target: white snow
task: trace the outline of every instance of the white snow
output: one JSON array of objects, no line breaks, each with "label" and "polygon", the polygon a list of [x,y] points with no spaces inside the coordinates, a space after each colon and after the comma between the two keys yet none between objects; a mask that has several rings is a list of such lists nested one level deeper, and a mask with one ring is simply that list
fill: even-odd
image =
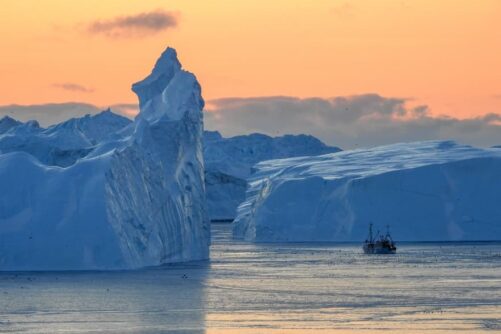
[{"label": "white snow", "polygon": [[10,126],[0,138],[0,270],[37,270],[128,269],[174,262],[207,259],[210,239],[203,180],[202,137],[203,128],[202,115],[203,102],[200,87],[194,75],[181,69],[175,50],[168,48],[161,56],[151,74],[133,87],[141,102],[141,112],[132,123],[108,112],[68,121],[43,130],[34,122]]},{"label": "white snow", "polygon": [[481,149],[457,144],[450,141],[429,141],[427,142],[403,143],[367,149],[362,149],[318,156],[266,161],[256,165],[257,171],[250,180],[245,202],[240,205],[233,232],[235,237],[253,241],[364,241],[370,221],[380,228],[390,224],[395,239],[412,241],[453,240],[501,240],[501,208],[499,204],[501,184],[501,151],[494,149]]},{"label": "white snow", "polygon": [[315,155],[338,152],[340,148],[327,146],[315,137],[306,135],[287,135],[279,137],[272,137],[261,134],[255,134],[224,138],[216,131],[206,131],[204,138],[205,173],[208,209],[211,220],[233,220],[236,216],[236,210],[239,204],[244,201],[247,184],[246,179],[251,175],[253,166],[260,161],[273,159]]}]

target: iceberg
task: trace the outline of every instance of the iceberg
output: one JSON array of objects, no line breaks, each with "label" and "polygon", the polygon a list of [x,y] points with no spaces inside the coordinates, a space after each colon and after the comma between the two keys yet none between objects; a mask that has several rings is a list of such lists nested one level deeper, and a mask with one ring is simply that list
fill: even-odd
[{"label": "iceberg", "polygon": [[129,119],[113,113],[109,109],[96,115],[89,115],[79,118],[74,118],[64,122],[52,126],[46,129],[40,127],[37,121],[32,121],[24,123],[16,121],[2,136],[0,133],[0,153],[20,152],[20,151],[28,153],[36,158],[44,164],[55,166],[66,167],[73,164],[79,159],[90,153],[97,144],[131,123]]},{"label": "iceberg", "polygon": [[205,198],[203,154],[202,150],[203,124],[201,88],[194,75],[182,69],[174,49],[168,48],[157,61],[150,75],[132,86],[140,101],[140,112],[133,122],[107,111],[97,115],[75,119],[44,129],[35,122],[18,124],[4,118],[0,123],[3,132],[0,138],[0,270],[95,270],[130,269],[167,263],[207,259],[209,254],[210,233]]},{"label": "iceberg", "polygon": [[245,200],[245,193],[247,186],[247,179],[252,173],[252,167],[257,163],[265,160],[294,157],[318,155],[342,151],[339,148],[328,146],[315,137],[307,135],[289,135],[274,137],[256,133],[252,134],[225,138],[217,131],[206,131],[204,137],[205,180],[206,184],[208,212],[212,221],[231,221],[235,218],[238,205]]},{"label": "iceberg", "polygon": [[0,135],[1,135],[7,132],[11,129],[21,124],[22,123],[8,116],[6,116],[1,119],[0,120]]},{"label": "iceberg", "polygon": [[[252,134],[226,138],[216,131],[204,131],[204,138],[203,143],[205,167],[205,182],[208,212],[212,221],[229,221],[235,218],[238,205],[245,200],[246,180],[251,174],[253,165],[261,161],[273,159],[326,154],[341,151],[339,148],[326,145],[316,138],[308,135],[289,135],[274,137],[256,133]],[[35,121],[22,123],[9,117],[5,122],[9,127],[4,136],[0,135],[0,152],[6,153],[17,151],[21,151],[29,153],[45,164],[65,167],[74,164],[76,160],[81,159],[93,150],[95,145],[124,128],[131,123],[129,119],[114,113],[109,109],[97,115],[89,115],[79,118],[74,118],[43,130]],[[0,130],[3,125],[0,120]]]},{"label": "iceberg", "polygon": [[265,161],[256,165],[256,172],[250,179],[245,201],[238,207],[238,214],[233,227],[234,238],[263,242],[346,241],[361,241],[366,238],[369,222],[382,229],[387,225],[391,226],[392,234],[397,241],[501,240],[501,207],[499,203],[501,184],[501,151],[497,149],[481,149],[455,143],[451,141],[428,141],[424,142],[402,143],[368,149],[360,149],[318,156]]}]

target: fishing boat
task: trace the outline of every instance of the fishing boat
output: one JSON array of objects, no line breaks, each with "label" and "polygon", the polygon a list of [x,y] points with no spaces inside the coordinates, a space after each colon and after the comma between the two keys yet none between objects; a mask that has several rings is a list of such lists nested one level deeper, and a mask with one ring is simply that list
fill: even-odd
[{"label": "fishing boat", "polygon": [[395,254],[397,249],[393,240],[389,232],[389,226],[387,226],[387,231],[386,235],[380,235],[378,231],[376,238],[374,238],[372,229],[373,225],[372,222],[369,226],[369,234],[368,239],[366,239],[363,246],[363,250],[365,254]]}]

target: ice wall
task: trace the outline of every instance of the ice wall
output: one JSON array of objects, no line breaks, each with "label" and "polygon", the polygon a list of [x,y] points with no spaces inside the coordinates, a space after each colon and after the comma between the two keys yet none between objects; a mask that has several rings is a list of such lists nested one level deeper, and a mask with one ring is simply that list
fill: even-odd
[{"label": "ice wall", "polygon": [[499,203],[501,184],[501,151],[494,149],[479,149],[446,141],[442,142],[431,141],[390,145],[363,150],[354,150],[320,156],[267,161],[257,165],[257,172],[250,181],[245,202],[240,205],[234,229],[234,236],[252,241],[360,241],[365,239],[369,222],[383,230],[388,223],[395,239],[412,241],[501,240],[501,207]]}]

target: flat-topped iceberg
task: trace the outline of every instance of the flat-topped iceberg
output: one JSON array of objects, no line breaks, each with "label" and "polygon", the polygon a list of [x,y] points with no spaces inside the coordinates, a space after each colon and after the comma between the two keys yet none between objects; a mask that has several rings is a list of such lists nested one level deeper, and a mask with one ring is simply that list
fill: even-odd
[{"label": "flat-topped iceberg", "polygon": [[107,113],[71,120],[43,130],[34,122],[18,124],[9,119],[3,119],[0,141],[0,270],[39,270],[124,269],[208,258],[210,236],[205,198],[202,147],[203,126],[201,89],[194,75],[182,69],[174,49],[168,48],[157,62],[151,74],[133,87],[139,98],[141,110],[134,123]]},{"label": "flat-topped iceberg", "polygon": [[403,143],[367,149],[362,149],[318,156],[266,161],[256,165],[257,172],[251,177],[245,201],[240,205],[233,232],[235,237],[252,241],[273,242],[296,241],[360,241],[366,239],[369,222],[383,229],[387,225],[391,226],[392,234],[397,240],[420,241],[485,240],[501,240],[501,207],[499,203],[501,192],[501,152],[497,149],[482,149],[461,145],[448,141],[429,141],[427,142]]}]

